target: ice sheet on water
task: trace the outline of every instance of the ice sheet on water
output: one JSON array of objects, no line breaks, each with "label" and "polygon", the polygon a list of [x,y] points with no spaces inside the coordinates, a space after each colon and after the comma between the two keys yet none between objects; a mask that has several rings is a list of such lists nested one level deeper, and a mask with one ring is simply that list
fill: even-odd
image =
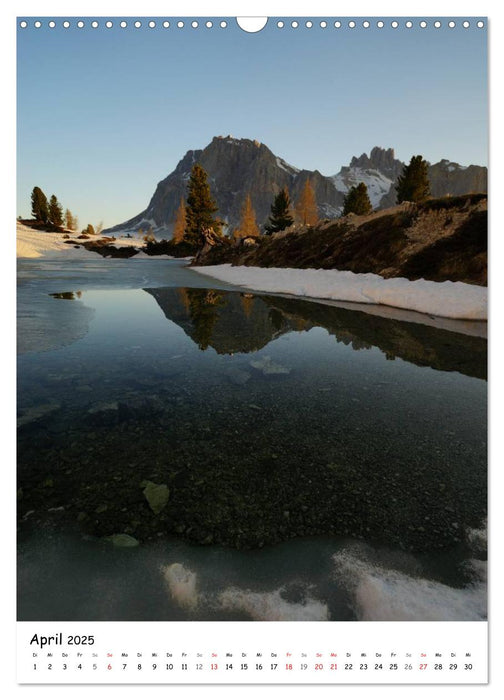
[{"label": "ice sheet on water", "polygon": [[366,560],[362,554],[346,550],[333,556],[335,567],[335,579],[347,588],[351,593],[355,614],[359,620],[368,621],[472,621],[485,620],[487,612],[486,577],[486,568],[483,562],[471,561],[471,568],[475,575],[473,582],[462,588],[454,588],[437,581],[414,577],[393,569],[387,569]]},{"label": "ice sheet on water", "polygon": [[466,534],[466,539],[468,543],[473,549],[477,551],[482,549],[486,549],[487,543],[487,524],[485,521],[480,528],[471,528],[467,529]]},{"label": "ice sheet on water", "polygon": [[195,573],[178,562],[160,568],[171,596],[174,601],[181,607],[192,609],[197,607],[200,601],[200,598],[197,591],[197,577]]},{"label": "ice sheet on water", "polygon": [[200,606],[229,611],[236,611],[247,614],[254,620],[263,621],[284,620],[282,621],[325,620],[329,619],[328,605],[316,599],[307,593],[298,601],[287,600],[285,596],[285,587],[270,591],[252,591],[234,586],[210,593],[202,593],[197,589],[198,575],[179,561],[166,566],[161,567],[162,574],[173,602],[185,609],[195,610]]},{"label": "ice sheet on water", "polygon": [[24,301],[24,295],[18,294],[18,303],[17,349],[19,354],[30,352],[38,352],[51,350],[67,346],[85,336],[88,331],[89,325],[94,315],[94,310],[88,307],[79,300],[56,299],[47,294],[33,295]]},{"label": "ice sheet on water", "polygon": [[329,612],[327,604],[307,595],[302,602],[292,602],[287,600],[282,596],[283,588],[264,592],[255,592],[234,587],[227,589],[220,594],[219,601],[224,609],[237,610],[247,613],[253,620],[262,621],[321,621],[329,619]]}]

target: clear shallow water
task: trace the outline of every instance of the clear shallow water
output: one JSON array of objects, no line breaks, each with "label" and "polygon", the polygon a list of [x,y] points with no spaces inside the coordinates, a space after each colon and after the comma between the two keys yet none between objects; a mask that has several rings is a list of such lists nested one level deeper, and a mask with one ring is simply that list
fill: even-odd
[{"label": "clear shallow water", "polygon": [[[209,288],[209,281],[175,263],[163,261],[103,261],[69,267],[54,263],[28,264],[20,268],[18,405],[19,437],[19,619],[404,619],[478,619],[485,616],[484,545],[472,535],[486,518],[486,344],[482,339],[309,302]],[[162,510],[154,512],[144,493],[147,481],[163,486],[168,499]],[[104,538],[122,532],[141,542],[137,548],[119,549]]]}]

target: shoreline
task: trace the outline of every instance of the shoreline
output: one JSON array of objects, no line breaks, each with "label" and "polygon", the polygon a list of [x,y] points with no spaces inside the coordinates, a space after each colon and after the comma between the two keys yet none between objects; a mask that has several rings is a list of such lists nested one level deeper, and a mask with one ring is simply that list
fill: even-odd
[{"label": "shoreline", "polygon": [[309,299],[328,300],[333,302],[356,303],[369,306],[378,305],[452,320],[488,322],[488,288],[460,282],[433,282],[422,279],[411,281],[404,278],[384,278],[372,273],[355,273],[348,271],[313,269],[248,267],[224,264],[220,265],[191,267],[195,272],[255,292],[285,294]]},{"label": "shoreline", "polygon": [[[416,322],[423,322],[419,315],[429,317],[429,325],[441,318],[443,324],[448,320],[459,322],[486,323],[488,319],[488,289],[481,286],[452,281],[436,282],[420,279],[412,281],[405,278],[396,277],[385,279],[373,273],[356,273],[334,269],[257,267],[223,264],[207,266],[195,266],[190,268],[196,273],[237,287],[245,291],[286,295],[330,303],[357,305],[367,312],[388,316],[392,311],[417,315]],[[61,234],[39,232],[17,223],[17,260],[52,259],[112,259],[87,250],[83,247],[76,248],[63,242]],[[148,256],[141,249],[137,254],[127,259],[178,259],[168,256]],[[116,239],[114,246],[131,245],[131,239]],[[476,334],[482,334],[484,329],[480,328]]]}]

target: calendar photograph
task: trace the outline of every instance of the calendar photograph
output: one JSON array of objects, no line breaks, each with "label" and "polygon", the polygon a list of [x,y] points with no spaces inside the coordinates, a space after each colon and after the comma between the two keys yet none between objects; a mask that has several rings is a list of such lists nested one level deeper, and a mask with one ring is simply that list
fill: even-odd
[{"label": "calendar photograph", "polygon": [[487,620],[487,243],[488,114],[486,18],[274,18],[244,27],[233,17],[44,17],[17,17],[17,621],[22,622],[474,622]]}]

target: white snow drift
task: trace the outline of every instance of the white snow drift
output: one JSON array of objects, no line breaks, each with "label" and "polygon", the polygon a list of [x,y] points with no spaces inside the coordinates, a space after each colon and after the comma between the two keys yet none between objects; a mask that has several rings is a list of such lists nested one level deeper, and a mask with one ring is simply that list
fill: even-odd
[{"label": "white snow drift", "polygon": [[[95,252],[89,251],[83,247],[76,248],[73,246],[81,243],[77,240],[75,244],[67,244],[61,233],[53,233],[37,230],[17,222],[16,225],[16,258],[46,258],[57,259],[61,258],[68,259],[96,258],[100,255]],[[112,241],[115,247],[134,245],[139,248],[145,246],[143,241],[134,240],[124,237]],[[70,237],[74,238],[79,234],[75,231]]]},{"label": "white snow drift", "polygon": [[358,274],[348,271],[309,269],[269,268],[224,265],[193,267],[197,272],[246,289],[265,292],[287,294],[304,297],[368,304],[384,305],[452,319],[487,320],[487,288],[459,282],[435,282],[422,279],[413,281],[403,278],[395,278],[385,279],[375,274]]}]

